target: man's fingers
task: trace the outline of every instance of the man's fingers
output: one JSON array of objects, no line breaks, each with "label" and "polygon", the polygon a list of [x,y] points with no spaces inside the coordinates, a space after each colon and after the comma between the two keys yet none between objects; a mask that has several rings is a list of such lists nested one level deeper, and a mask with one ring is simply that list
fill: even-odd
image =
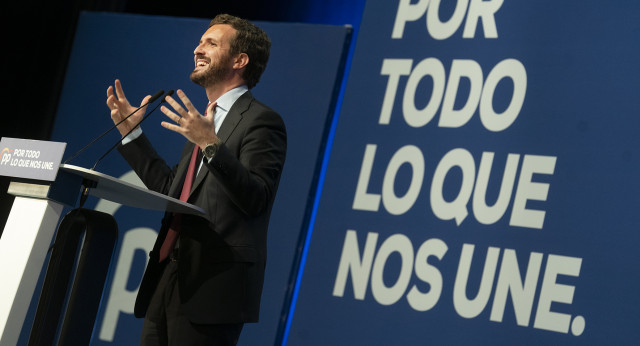
[{"label": "man's fingers", "polygon": [[197,109],[194,107],[192,103],[186,95],[181,89],[178,89],[177,92],[178,97],[179,97],[187,109],[190,113],[198,113]]},{"label": "man's fingers", "polygon": [[112,95],[108,95],[106,100],[106,104],[110,110],[113,110],[113,104]]},{"label": "man's fingers", "polygon": [[109,109],[112,110],[116,110],[123,106],[122,105],[116,98],[114,95],[112,95],[108,97],[106,103]]},{"label": "man's fingers", "polygon": [[161,111],[168,117],[176,123],[179,123],[181,119],[181,117],[177,114],[176,114],[166,107],[165,106],[161,106]]},{"label": "man's fingers", "polygon": [[180,126],[163,121],[162,123],[161,121],[161,126],[162,126],[169,130],[179,133],[183,134],[183,130]]},{"label": "man's fingers", "polygon": [[148,95],[141,101],[140,106],[141,107],[147,103],[150,99],[152,96],[150,95]]},{"label": "man's fingers", "polygon": [[114,94],[113,90],[113,86],[109,86],[107,90],[107,99],[111,96],[115,95]]},{"label": "man's fingers", "polygon": [[109,109],[113,110],[116,105],[114,104],[116,100],[114,93],[114,91],[113,86],[109,86],[107,90],[107,96],[106,103],[109,108]]},{"label": "man's fingers", "polygon": [[165,100],[166,100],[169,105],[179,114],[182,116],[186,116],[187,115],[187,111],[185,111],[183,107],[174,99],[170,96],[167,96]]},{"label": "man's fingers", "polygon": [[126,101],[126,99],[121,83],[118,79],[116,79],[114,85],[115,83],[115,90],[118,100],[122,101]]}]

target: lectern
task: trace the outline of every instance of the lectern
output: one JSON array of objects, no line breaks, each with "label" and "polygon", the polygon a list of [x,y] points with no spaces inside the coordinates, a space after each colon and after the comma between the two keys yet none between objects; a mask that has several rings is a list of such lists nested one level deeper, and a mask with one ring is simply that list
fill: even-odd
[{"label": "lectern", "polygon": [[63,210],[64,206],[75,208],[83,196],[90,195],[132,207],[155,210],[161,210],[207,217],[203,209],[98,172],[75,166],[62,164],[59,169],[54,181],[42,181],[16,178],[10,183],[8,193],[16,197],[0,240],[0,277],[2,281],[0,285],[0,345],[15,345],[18,340],[36,285]]}]

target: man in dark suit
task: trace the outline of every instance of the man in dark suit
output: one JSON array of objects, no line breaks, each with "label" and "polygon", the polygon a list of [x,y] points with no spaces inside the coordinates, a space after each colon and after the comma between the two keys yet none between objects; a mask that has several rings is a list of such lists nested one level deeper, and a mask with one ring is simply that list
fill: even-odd
[{"label": "man in dark suit", "polygon": [[[140,129],[136,127],[146,109],[142,110],[117,127],[122,135],[134,131],[124,138],[119,150],[148,188],[186,201],[207,210],[208,218],[169,213],[165,215],[136,299],[135,316],[145,318],[141,339],[142,345],[235,345],[244,323],[257,322],[266,261],[266,237],[269,218],[286,155],[286,131],[281,116],[255,99],[248,90],[255,86],[266,66],[271,41],[261,29],[245,20],[227,15],[220,15],[213,19],[194,51],[195,68],[191,75],[192,81],[204,87],[210,102],[202,116],[181,89],[176,92],[182,104],[173,98],[166,97],[172,109],[162,106],[161,111],[172,121],[162,122],[163,127],[181,134],[188,140],[182,152],[180,162],[172,170],[156,152]],[[120,81],[107,89],[107,104],[114,122],[118,122],[135,109],[127,100]],[[203,159],[197,158],[199,149],[203,150]],[[183,191],[185,184],[192,187]]]}]

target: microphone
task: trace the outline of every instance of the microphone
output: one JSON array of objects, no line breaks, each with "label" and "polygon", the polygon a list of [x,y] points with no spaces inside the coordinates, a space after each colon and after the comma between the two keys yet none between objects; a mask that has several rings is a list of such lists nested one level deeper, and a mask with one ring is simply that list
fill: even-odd
[{"label": "microphone", "polygon": [[[64,165],[76,157],[85,150],[93,144],[115,128],[134,114],[142,108],[154,102],[164,94],[164,90],[160,90],[152,96],[147,103],[144,104],[137,108],[131,113],[96,138],[69,158],[63,162]],[[167,96],[173,94],[173,90],[170,91],[171,94],[167,93]],[[164,99],[161,101],[164,102]]]},{"label": "microphone", "polygon": [[147,104],[152,103],[159,98],[164,94],[164,90],[159,90],[157,93],[152,96],[148,102],[149,103]]},{"label": "microphone", "polygon": [[[95,170],[99,162],[118,146],[124,138],[128,136],[132,132],[157,109],[160,105],[166,101],[166,96],[171,96],[174,92],[174,90],[169,90],[159,103],[149,112],[134,126],[106,152],[99,158],[91,169],[91,170]],[[160,96],[155,97],[157,94],[153,96],[157,99]]]}]

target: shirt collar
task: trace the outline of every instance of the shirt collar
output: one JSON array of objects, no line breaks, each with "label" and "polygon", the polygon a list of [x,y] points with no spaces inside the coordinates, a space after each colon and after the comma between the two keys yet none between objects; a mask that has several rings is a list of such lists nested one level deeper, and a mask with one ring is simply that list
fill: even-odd
[{"label": "shirt collar", "polygon": [[219,97],[216,101],[217,103],[217,107],[221,108],[224,112],[228,112],[233,104],[235,103],[238,98],[248,91],[248,87],[245,85],[240,86],[228,91],[224,94]]}]

